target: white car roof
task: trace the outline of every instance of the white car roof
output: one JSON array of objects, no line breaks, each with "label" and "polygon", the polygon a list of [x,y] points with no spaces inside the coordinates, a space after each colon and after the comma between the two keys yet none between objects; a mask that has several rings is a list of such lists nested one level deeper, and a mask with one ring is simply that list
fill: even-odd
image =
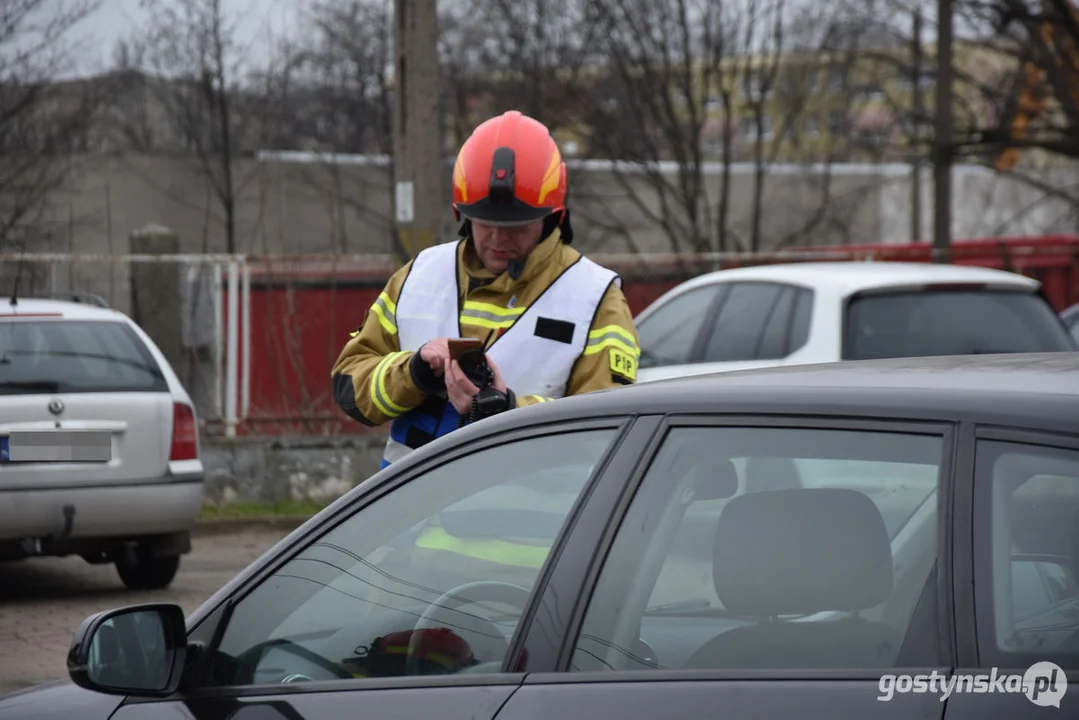
[{"label": "white car roof", "polygon": [[980,267],[930,263],[873,262],[805,262],[783,264],[763,265],[710,272],[683,283],[679,290],[719,282],[754,280],[784,282],[814,288],[828,287],[847,293],[882,287],[938,283],[987,283],[1033,289],[1041,285],[1038,281],[1015,273]]},{"label": "white car roof", "polygon": [[64,319],[87,320],[103,320],[122,321],[128,319],[125,315],[116,310],[109,308],[103,308],[88,304],[59,300],[31,298],[19,298],[16,304],[12,306],[10,297],[0,298],[0,318],[9,318],[24,315],[47,314],[58,314]]}]

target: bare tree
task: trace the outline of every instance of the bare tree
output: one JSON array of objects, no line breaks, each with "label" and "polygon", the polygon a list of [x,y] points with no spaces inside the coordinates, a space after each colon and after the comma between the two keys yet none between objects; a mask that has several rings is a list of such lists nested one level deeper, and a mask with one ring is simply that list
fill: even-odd
[{"label": "bare tree", "polygon": [[78,157],[90,151],[90,134],[95,114],[109,89],[109,84],[62,78],[74,69],[75,48],[71,36],[76,26],[96,9],[97,3],[91,0],[5,0],[0,6],[0,248],[12,242],[21,245],[15,238],[33,235],[26,228],[40,220],[47,207],[50,193],[61,187],[74,168]]},{"label": "bare tree", "polygon": [[[178,151],[193,156],[221,211],[218,218],[223,226],[226,252],[236,252],[238,245],[237,217],[238,199],[254,176],[238,177],[238,159],[249,146],[256,143],[262,128],[257,95],[247,83],[254,70],[245,63],[245,51],[237,45],[233,19],[226,16],[220,0],[140,0],[149,18],[148,26],[120,50],[118,56],[126,65],[146,68],[152,74],[147,83],[148,97],[144,99],[162,109],[170,126],[171,136],[158,146],[170,147],[174,138]],[[127,136],[140,137],[129,123]]]},{"label": "bare tree", "polygon": [[470,3],[445,7],[440,18],[440,48],[455,146],[464,141],[476,122],[494,114],[514,109],[542,121],[555,133],[575,125],[580,116],[581,94],[587,87],[588,75],[598,57],[599,26],[587,21],[588,0],[476,0]]},{"label": "bare tree", "polygon": [[[764,244],[761,216],[767,167],[795,137],[809,96],[795,84],[779,93],[779,82],[807,64],[814,66],[833,19],[817,10],[793,13],[783,0],[749,0],[737,3],[719,3],[700,0],[660,3],[643,0],[596,0],[588,4],[607,63],[588,96],[593,100],[584,123],[590,148],[626,166],[633,172],[614,171],[613,178],[646,221],[660,228],[674,252],[761,248]],[[747,157],[754,162],[754,187],[748,239],[735,237],[730,221],[732,163]],[[715,204],[706,179],[705,164],[718,153],[723,167]],[[588,218],[601,224],[622,222],[622,213],[615,209],[605,218]],[[674,171],[664,172],[662,162],[674,163]]]},{"label": "bare tree", "polygon": [[[271,143],[274,147],[304,150],[324,156],[325,161],[296,168],[304,185],[325,202],[334,228],[334,249],[345,252],[350,235],[346,222],[350,211],[394,248],[399,241],[391,219],[371,206],[370,196],[377,191],[390,201],[393,187],[392,147],[393,85],[390,75],[393,62],[392,0],[316,0],[305,13],[309,23],[301,40],[281,54],[286,61],[276,76],[278,88],[271,101],[287,125]],[[391,159],[388,165],[344,168],[335,160],[338,153],[373,155]]]}]

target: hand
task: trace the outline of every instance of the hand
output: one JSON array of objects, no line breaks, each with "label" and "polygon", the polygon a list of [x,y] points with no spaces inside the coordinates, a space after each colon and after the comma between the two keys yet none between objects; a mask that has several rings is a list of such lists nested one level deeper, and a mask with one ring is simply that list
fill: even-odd
[{"label": "hand", "polygon": [[445,337],[428,342],[421,347],[420,352],[421,357],[431,368],[436,377],[442,377],[450,361],[450,355],[448,345],[448,341]]},{"label": "hand", "polygon": [[[450,361],[446,375],[446,387],[449,400],[461,415],[467,415],[471,409],[472,398],[479,392],[479,388],[469,379],[456,361]],[[487,362],[494,375],[492,386],[503,393],[508,393],[508,389],[496,365],[488,358]]]},{"label": "hand", "polygon": [[448,399],[460,415],[467,416],[471,409],[472,399],[480,390],[468,378],[455,360],[450,360],[445,378]]}]

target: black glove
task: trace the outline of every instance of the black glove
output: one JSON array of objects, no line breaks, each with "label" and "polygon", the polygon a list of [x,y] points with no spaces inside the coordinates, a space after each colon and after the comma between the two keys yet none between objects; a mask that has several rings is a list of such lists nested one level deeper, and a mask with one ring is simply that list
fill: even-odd
[{"label": "black glove", "polygon": [[410,375],[417,388],[427,394],[446,396],[446,389],[444,377],[436,376],[431,366],[421,355],[422,345],[421,348],[414,352],[409,364]]}]

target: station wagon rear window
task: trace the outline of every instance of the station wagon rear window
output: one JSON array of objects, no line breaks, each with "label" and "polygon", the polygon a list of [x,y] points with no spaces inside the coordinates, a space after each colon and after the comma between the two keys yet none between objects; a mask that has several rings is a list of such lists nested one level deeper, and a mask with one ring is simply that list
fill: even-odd
[{"label": "station wagon rear window", "polygon": [[0,322],[0,395],[91,392],[166,392],[168,388],[166,380],[152,355],[138,336],[123,323],[110,321],[49,321],[11,320]]},{"label": "station wagon rear window", "polygon": [[1041,297],[1032,292],[984,289],[931,289],[875,293],[857,296],[849,302],[845,317],[843,359],[852,360],[922,356],[1073,351],[1076,347],[1056,313]]}]

